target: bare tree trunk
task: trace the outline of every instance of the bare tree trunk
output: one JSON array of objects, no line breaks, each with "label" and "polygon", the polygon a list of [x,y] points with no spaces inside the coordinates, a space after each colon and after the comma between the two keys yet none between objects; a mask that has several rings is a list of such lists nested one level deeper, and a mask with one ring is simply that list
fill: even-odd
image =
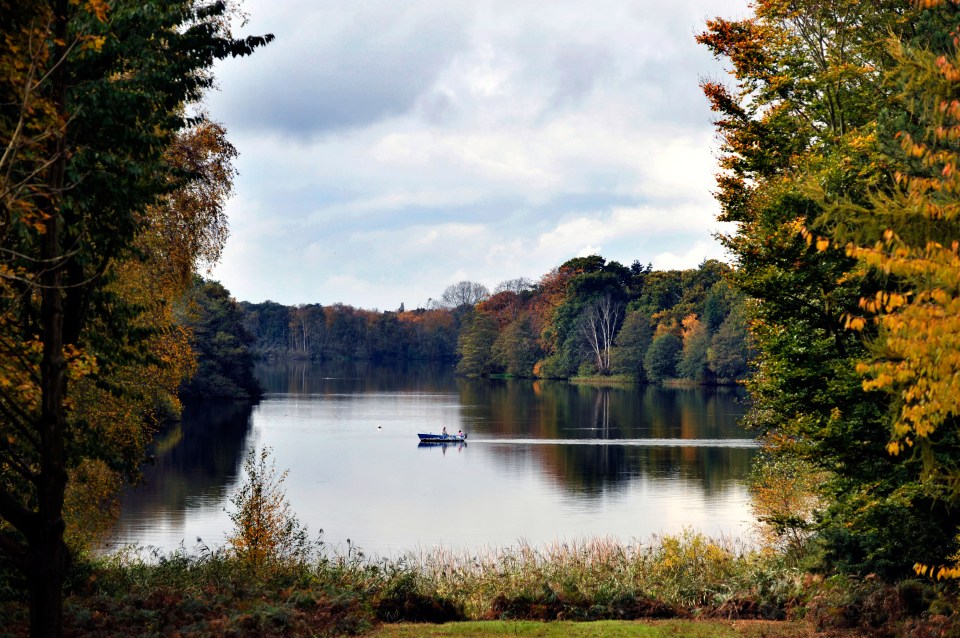
[{"label": "bare tree trunk", "polygon": [[590,304],[586,309],[580,325],[581,332],[591,349],[595,357],[599,374],[610,374],[612,347],[618,320],[622,305],[613,301],[610,295],[605,295],[601,299]]}]

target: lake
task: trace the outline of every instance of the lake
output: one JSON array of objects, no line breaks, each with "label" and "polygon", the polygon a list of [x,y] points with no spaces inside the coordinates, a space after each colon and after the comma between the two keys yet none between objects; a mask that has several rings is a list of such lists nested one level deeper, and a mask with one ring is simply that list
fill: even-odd
[{"label": "lake", "polygon": [[[285,485],[289,502],[314,536],[322,529],[324,542],[346,549],[348,541],[370,555],[392,556],[437,546],[468,551],[523,542],[538,544],[600,536],[628,541],[691,527],[711,535],[742,536],[749,532],[751,519],[745,480],[755,448],[751,435],[737,425],[745,409],[743,392],[735,388],[605,388],[561,382],[457,379],[451,366],[419,364],[387,367],[363,362],[331,365],[294,362],[258,366],[257,373],[268,393],[257,406],[233,403],[186,406],[182,422],[158,435],[153,453],[157,462],[145,469],[145,484],[124,493],[120,519],[109,547],[137,544],[171,550],[183,543],[191,549],[199,537],[208,546],[222,545],[231,526],[227,509],[242,477],[243,460],[249,450],[270,446],[277,469],[289,471]],[[445,426],[450,433],[462,429],[469,434],[467,445],[418,446],[417,432],[438,432]]]}]

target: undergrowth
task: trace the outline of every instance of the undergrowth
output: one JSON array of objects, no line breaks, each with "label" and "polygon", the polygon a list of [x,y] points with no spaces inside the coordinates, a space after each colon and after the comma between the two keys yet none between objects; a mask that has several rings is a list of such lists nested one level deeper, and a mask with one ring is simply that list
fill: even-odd
[{"label": "undergrowth", "polygon": [[[370,558],[349,544],[344,552],[316,540],[309,552],[256,565],[226,549],[212,550],[203,546],[166,555],[133,550],[85,561],[73,567],[66,606],[66,635],[99,636],[200,635],[209,636],[327,636],[363,634],[382,622],[434,622],[500,619],[570,620],[690,618],[757,619],[807,619],[817,630],[859,629],[866,635],[953,635],[953,595],[941,587],[915,580],[888,586],[872,578],[817,577],[788,564],[782,556],[689,531],[655,537],[648,542],[625,544],[603,538],[542,546],[524,545],[468,553],[438,549],[410,553],[395,559]],[[0,610],[10,621],[0,629],[0,635],[26,635],[26,608],[22,600],[9,600]]]}]

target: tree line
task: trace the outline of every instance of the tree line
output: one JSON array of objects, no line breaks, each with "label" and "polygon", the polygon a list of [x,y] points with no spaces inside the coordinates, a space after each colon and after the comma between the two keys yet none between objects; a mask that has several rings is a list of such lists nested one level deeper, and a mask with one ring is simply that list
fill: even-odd
[{"label": "tree line", "polygon": [[275,302],[241,303],[244,327],[254,336],[253,349],[256,356],[312,359],[432,360],[456,361],[458,373],[471,376],[506,375],[515,377],[568,378],[575,376],[621,375],[639,382],[658,382],[677,377],[699,382],[733,381],[746,377],[749,357],[744,296],[732,290],[725,280],[731,268],[711,259],[692,270],[656,271],[635,261],[629,268],[599,256],[571,259],[534,282],[523,278],[500,283],[492,293],[481,284],[465,281],[449,286],[438,300],[428,302],[426,308],[382,312],[357,309],[344,304],[285,306]]}]

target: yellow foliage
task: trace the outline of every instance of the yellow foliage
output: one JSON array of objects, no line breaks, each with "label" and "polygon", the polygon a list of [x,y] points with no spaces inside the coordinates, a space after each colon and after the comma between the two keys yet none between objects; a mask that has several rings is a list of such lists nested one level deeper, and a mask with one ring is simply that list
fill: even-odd
[{"label": "yellow foliage", "polygon": [[[943,96],[928,113],[930,138],[922,142],[903,132],[898,136],[904,152],[928,170],[914,174],[897,174],[897,180],[904,191],[881,201],[882,211],[892,225],[883,232],[881,240],[871,245],[847,245],[848,253],[866,265],[894,278],[902,287],[878,292],[874,297],[862,299],[860,305],[866,312],[876,315],[879,328],[875,357],[856,366],[866,391],[886,391],[897,397],[898,411],[892,425],[892,437],[887,449],[894,456],[916,442],[923,444],[942,426],[960,415],[960,238],[944,235],[960,216],[960,173],[956,170],[960,157],[953,149],[960,132],[960,102]],[[945,87],[960,82],[956,52],[938,58],[930,67]],[[905,64],[930,54],[913,52],[918,58],[908,58],[902,46],[893,52]],[[862,330],[864,323],[848,317],[846,324],[849,329]],[[925,1],[922,6],[935,7],[941,2]]]},{"label": "yellow foliage", "polygon": [[265,448],[258,453],[251,449],[244,464],[246,479],[231,501],[237,510],[230,515],[234,525],[234,530],[227,540],[233,552],[253,568],[260,569],[276,561],[300,558],[307,549],[306,530],[300,525],[282,489],[287,473],[277,474],[274,464],[267,462],[270,454],[269,448]]}]

